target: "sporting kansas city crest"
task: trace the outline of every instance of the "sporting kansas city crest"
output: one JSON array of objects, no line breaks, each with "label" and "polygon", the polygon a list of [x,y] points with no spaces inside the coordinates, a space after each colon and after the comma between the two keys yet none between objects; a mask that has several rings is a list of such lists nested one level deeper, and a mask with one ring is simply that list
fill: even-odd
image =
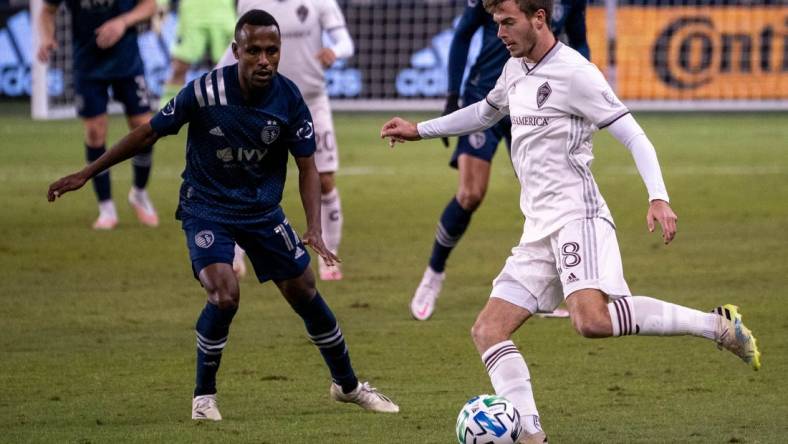
[{"label": "sporting kansas city crest", "polygon": [[538,108],[541,108],[551,94],[552,90],[547,81],[539,87],[537,91],[537,95],[536,99]]},{"label": "sporting kansas city crest", "polygon": [[263,128],[261,132],[261,140],[266,144],[270,144],[274,142],[278,137],[280,133],[280,128],[277,122],[272,120],[268,120]]}]

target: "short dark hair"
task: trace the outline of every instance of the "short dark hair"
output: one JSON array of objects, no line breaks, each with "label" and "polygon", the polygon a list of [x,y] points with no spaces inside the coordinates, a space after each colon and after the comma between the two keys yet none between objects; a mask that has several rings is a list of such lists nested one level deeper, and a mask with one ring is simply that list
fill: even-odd
[{"label": "short dark hair", "polygon": [[[528,17],[532,17],[539,9],[543,9],[545,12],[545,20],[548,25],[550,25],[553,8],[553,0],[511,0],[518,4],[520,10]],[[507,0],[483,0],[483,5],[486,10],[491,13],[491,10]]]},{"label": "short dark hair", "polygon": [[275,26],[280,33],[280,29],[277,21],[271,14],[263,10],[257,9],[253,9],[243,14],[237,21],[234,32],[234,36],[237,42],[240,30],[242,29],[244,25],[261,26]]}]

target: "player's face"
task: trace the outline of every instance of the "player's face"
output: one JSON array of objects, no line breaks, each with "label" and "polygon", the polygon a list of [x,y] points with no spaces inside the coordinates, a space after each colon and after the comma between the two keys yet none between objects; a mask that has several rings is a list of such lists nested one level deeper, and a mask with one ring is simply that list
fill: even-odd
[{"label": "player's face", "polygon": [[252,90],[258,90],[266,88],[270,83],[277,71],[280,57],[281,40],[277,26],[256,26],[247,24],[242,27],[233,46],[233,53],[238,61],[239,73],[243,85]]},{"label": "player's face", "polygon": [[535,46],[537,42],[538,36],[535,25],[539,18],[541,10],[531,18],[527,17],[514,0],[501,2],[493,12],[493,19],[499,25],[497,35],[503,42],[512,57],[518,58],[527,56]]}]

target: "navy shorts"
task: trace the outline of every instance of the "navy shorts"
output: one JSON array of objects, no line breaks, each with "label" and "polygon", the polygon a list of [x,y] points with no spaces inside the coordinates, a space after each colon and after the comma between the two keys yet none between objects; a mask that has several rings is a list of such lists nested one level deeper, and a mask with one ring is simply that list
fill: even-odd
[{"label": "navy shorts", "polygon": [[[492,127],[486,130],[459,137],[455,150],[450,161],[450,166],[454,168],[458,168],[458,159],[461,154],[466,154],[485,161],[490,162],[494,156],[501,139],[506,139],[507,149],[510,149],[511,139],[511,121],[508,115]],[[470,92],[463,95],[463,102],[466,106],[477,102],[484,99],[485,96]]]},{"label": "navy shorts", "polygon": [[254,268],[257,277],[260,282],[285,280],[299,277],[309,265],[310,257],[300,239],[287,220],[283,212],[279,209],[269,221],[252,224],[227,224],[206,220],[182,213],[181,218],[195,278],[199,279],[199,273],[204,267],[216,263],[233,264],[235,242],[244,249]]},{"label": "navy shorts", "polygon": [[109,96],[109,91],[111,87],[113,99],[123,104],[126,116],[132,116],[147,113],[151,111],[149,95],[144,75],[140,74],[136,76],[113,79],[95,79],[87,78],[77,75],[75,77],[76,108],[79,116],[85,118],[91,118],[106,113]]}]

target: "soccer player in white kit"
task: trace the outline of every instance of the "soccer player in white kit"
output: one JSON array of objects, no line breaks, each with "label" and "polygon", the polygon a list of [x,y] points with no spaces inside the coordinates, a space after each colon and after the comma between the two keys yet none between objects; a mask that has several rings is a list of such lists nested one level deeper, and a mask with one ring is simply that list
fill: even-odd
[{"label": "soccer player in white kit", "polygon": [[[263,9],[275,17],[280,26],[282,43],[282,56],[278,70],[294,82],[301,92],[313,119],[317,148],[315,159],[321,182],[321,220],[325,244],[336,255],[341,239],[343,220],[339,193],[335,183],[335,174],[339,166],[338,151],[329,101],[325,86],[324,71],[337,60],[351,57],[354,52],[354,45],[346,26],[345,18],[335,0],[238,0],[237,13],[239,17],[251,9]],[[339,264],[327,265],[319,258],[319,275],[322,280],[341,280],[343,276]],[[245,269],[242,251],[237,247],[234,267],[240,276]],[[235,62],[229,47],[218,66],[224,66]],[[327,34],[333,44],[329,47],[323,47],[323,33]]]},{"label": "soccer player in white kit", "polygon": [[677,218],[668,203],[668,197],[653,145],[624,105],[617,99],[599,70],[576,51],[556,41],[549,28],[552,0],[483,0],[499,26],[498,34],[511,54],[495,87],[482,101],[440,118],[416,124],[395,117],[381,129],[381,137],[388,137],[392,146],[397,142],[468,134],[486,129],[508,114],[512,121],[511,159],[521,186],[520,206],[526,218],[523,236],[494,282],[490,298],[471,329],[472,339],[483,360],[496,393],[512,401],[523,418],[525,437],[521,442],[547,442],[542,431],[525,360],[509,338],[533,313],[551,311],[565,298],[575,331],[588,338],[634,335],[674,336],[691,335],[707,338],[737,355],[756,370],[760,367],[760,355],[753,334],[743,325],[737,306],[726,304],[707,313],[644,296],[632,296],[625,280],[612,216],[591,173],[593,132],[604,127],[631,152],[650,196],[646,222],[651,232],[659,221],[666,245],[675,237]]}]

